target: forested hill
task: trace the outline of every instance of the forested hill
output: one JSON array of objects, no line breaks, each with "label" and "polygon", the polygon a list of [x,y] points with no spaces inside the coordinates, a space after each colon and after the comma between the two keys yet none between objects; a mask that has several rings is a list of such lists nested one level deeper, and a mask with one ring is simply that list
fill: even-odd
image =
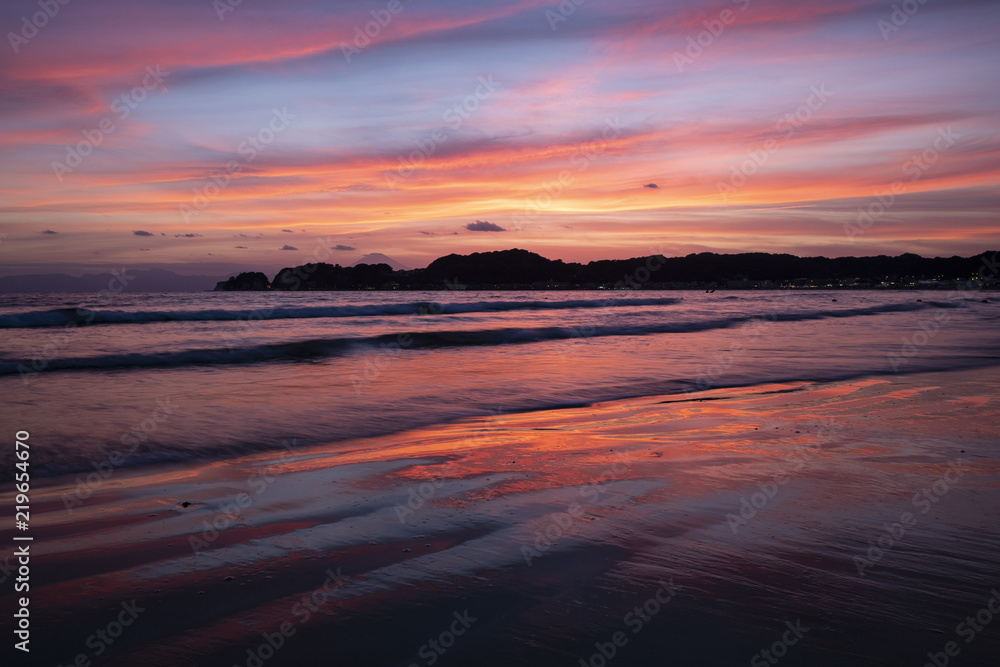
[{"label": "forested hill", "polygon": [[976,280],[989,286],[997,284],[996,250],[971,257],[926,258],[916,255],[825,258],[763,253],[722,254],[704,253],[669,258],[659,255],[620,260],[603,260],[582,264],[551,260],[525,250],[513,249],[464,255],[452,254],[437,259],[424,269],[395,271],[387,264],[362,264],[350,267],[320,263],[284,268],[270,282],[262,272],[242,273],[218,284],[216,290],[267,290],[444,289],[611,288],[781,287],[785,285],[823,287],[934,287]]}]

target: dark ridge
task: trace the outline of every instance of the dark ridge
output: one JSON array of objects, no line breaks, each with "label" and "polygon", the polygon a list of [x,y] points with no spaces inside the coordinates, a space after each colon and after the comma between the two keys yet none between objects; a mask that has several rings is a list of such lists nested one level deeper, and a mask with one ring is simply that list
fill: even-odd
[{"label": "dark ridge", "polygon": [[658,255],[620,260],[601,260],[584,264],[550,260],[535,253],[516,249],[460,255],[452,254],[436,259],[425,269],[394,271],[388,264],[360,264],[353,267],[316,263],[282,269],[268,285],[262,273],[245,273],[218,284],[216,290],[262,290],[455,289],[679,289],[718,288],[741,289],[793,287],[839,288],[915,288],[996,287],[997,279],[996,250],[969,257],[927,258],[908,253],[894,257],[883,255],[872,257],[799,257],[788,254],[753,253],[731,254],[702,253],[670,258]]},{"label": "dark ridge", "polygon": [[270,283],[266,275],[261,272],[243,272],[237,276],[231,277],[227,280],[218,282],[214,291],[259,291],[269,289]]}]

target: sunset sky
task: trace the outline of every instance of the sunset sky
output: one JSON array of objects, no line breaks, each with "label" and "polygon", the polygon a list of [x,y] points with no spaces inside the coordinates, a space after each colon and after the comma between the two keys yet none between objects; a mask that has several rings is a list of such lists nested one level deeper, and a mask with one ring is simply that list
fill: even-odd
[{"label": "sunset sky", "polygon": [[[765,251],[827,256],[880,254],[969,255],[1000,246],[1000,3],[991,0],[866,1],[678,0],[393,0],[326,2],[249,0],[79,0],[6,0],[0,11],[0,274],[158,267],[211,275],[295,265],[317,259],[344,264],[376,251],[417,268],[444,254],[518,247],[570,261],[695,252]],[[858,227],[859,207],[874,215]]]}]

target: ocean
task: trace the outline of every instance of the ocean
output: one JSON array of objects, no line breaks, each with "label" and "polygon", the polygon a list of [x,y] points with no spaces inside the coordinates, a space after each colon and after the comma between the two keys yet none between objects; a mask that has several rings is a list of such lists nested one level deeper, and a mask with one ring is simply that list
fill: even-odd
[{"label": "ocean", "polygon": [[[231,456],[284,447],[323,444],[390,433],[477,415],[500,415],[634,397],[676,394],[716,387],[746,387],[786,381],[826,382],[867,376],[996,366],[1000,361],[1000,315],[989,292],[788,290],[715,292],[593,291],[234,293],[119,294],[9,294],[0,296],[0,386],[8,402],[0,423],[7,432],[28,429],[39,446],[33,455],[34,474],[47,476],[86,471],[115,453],[124,467]],[[0,456],[8,464],[14,452],[5,448]]]},{"label": "ocean", "polygon": [[[994,665],[1000,646],[997,624],[1000,505],[998,299],[989,291],[636,291],[43,294],[0,295],[2,425],[10,440],[0,457],[29,484],[0,491],[0,502],[23,513],[0,531],[0,540],[30,551],[30,574],[9,551],[0,556],[4,609],[30,609],[32,664],[264,667],[340,664],[363,667],[749,665],[821,667],[923,665]],[[15,571],[31,583],[16,603],[11,587]]]}]

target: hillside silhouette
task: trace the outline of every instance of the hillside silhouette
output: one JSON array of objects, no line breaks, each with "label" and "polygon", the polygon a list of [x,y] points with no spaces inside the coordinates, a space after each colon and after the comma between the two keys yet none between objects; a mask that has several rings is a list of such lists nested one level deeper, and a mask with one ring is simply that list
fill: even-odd
[{"label": "hillside silhouette", "polygon": [[267,285],[265,275],[258,272],[240,274],[218,284],[216,290],[242,291],[271,289],[285,291],[383,289],[638,289],[691,289],[703,287],[774,288],[785,286],[849,288],[878,287],[942,287],[977,280],[984,286],[995,286],[997,273],[996,250],[970,257],[927,258],[916,255],[826,258],[764,253],[721,254],[707,252],[672,258],[656,255],[619,260],[602,260],[581,264],[552,260],[518,248],[465,255],[452,254],[436,259],[425,269],[395,271],[387,264],[360,264],[350,267],[320,263],[283,268]]}]

